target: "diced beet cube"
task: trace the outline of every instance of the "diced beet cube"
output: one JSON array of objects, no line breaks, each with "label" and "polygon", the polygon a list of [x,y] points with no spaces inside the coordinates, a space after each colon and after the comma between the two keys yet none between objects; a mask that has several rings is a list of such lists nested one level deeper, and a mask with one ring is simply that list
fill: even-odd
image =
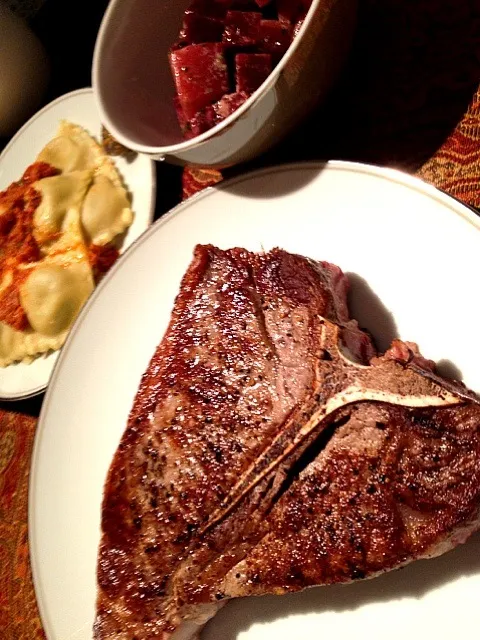
[{"label": "diced beet cube", "polygon": [[180,106],[183,110],[186,119],[190,120],[201,110],[215,101],[220,99],[229,89],[227,67],[224,54],[224,46],[220,43],[206,43],[202,44],[193,44],[169,53],[169,58]]},{"label": "diced beet cube", "polygon": [[250,11],[258,11],[258,6],[254,0],[232,0],[232,2],[229,10]]},{"label": "diced beet cube", "polygon": [[298,12],[298,4],[299,0],[277,0],[277,6],[278,18],[281,22],[289,24],[295,22]]},{"label": "diced beet cube", "polygon": [[255,0],[256,4],[261,8],[265,7],[265,6],[271,2],[271,0]]},{"label": "diced beet cube", "polygon": [[235,92],[237,93],[226,94],[217,102],[213,104],[213,108],[217,116],[217,122],[218,122],[226,118],[239,108],[247,99],[249,95],[243,92]]},{"label": "diced beet cube", "polygon": [[291,42],[292,33],[290,25],[276,20],[262,20],[260,27],[260,44],[262,51],[272,54],[277,61],[287,50]]},{"label": "diced beet cube", "polygon": [[188,123],[188,137],[194,137],[211,129],[216,123],[216,114],[212,106],[210,105],[196,114]]},{"label": "diced beet cube", "polygon": [[292,36],[292,40],[297,36],[304,22],[305,18],[305,16],[302,16],[295,24],[293,30]]},{"label": "diced beet cube", "polygon": [[231,4],[231,0],[193,0],[185,13],[186,14],[191,13],[208,17],[223,19]]},{"label": "diced beet cube", "polygon": [[196,44],[208,42],[217,42],[221,41],[223,30],[223,22],[219,19],[209,17],[187,12],[185,15],[182,29],[180,35],[180,41],[189,44]]},{"label": "diced beet cube", "polygon": [[182,35],[181,31],[180,33],[179,40],[176,41],[172,46],[169,51],[169,54],[174,51],[176,51],[185,47],[188,43],[185,41],[181,39]]},{"label": "diced beet cube", "polygon": [[253,93],[264,81],[268,77],[272,70],[272,60],[270,54],[238,54],[235,58],[235,68],[236,90],[238,92]]},{"label": "diced beet cube", "polygon": [[258,43],[260,35],[260,25],[262,14],[257,12],[228,11],[225,18],[225,25],[222,40],[226,45],[244,47],[254,45]]},{"label": "diced beet cube", "polygon": [[176,113],[177,117],[181,130],[184,135],[188,135],[189,127],[179,100],[178,96],[175,96],[173,100]]},{"label": "diced beet cube", "polygon": [[278,19],[282,22],[286,22],[292,24],[296,22],[301,16],[306,14],[311,5],[312,0],[277,0]]}]

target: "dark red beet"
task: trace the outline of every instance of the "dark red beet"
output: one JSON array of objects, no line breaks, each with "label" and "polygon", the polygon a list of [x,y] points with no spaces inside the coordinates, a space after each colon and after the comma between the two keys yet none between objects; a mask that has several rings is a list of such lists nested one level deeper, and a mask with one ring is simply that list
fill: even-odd
[{"label": "dark red beet", "polygon": [[302,16],[306,14],[311,5],[312,0],[277,0],[278,19],[282,22],[293,24]]},{"label": "dark red beet", "polygon": [[188,137],[194,137],[211,129],[217,123],[217,117],[213,107],[210,105],[196,114],[188,123]]},{"label": "dark red beet", "polygon": [[296,37],[304,22],[305,18],[305,16],[302,16],[296,23],[293,29],[293,32],[292,39]]},{"label": "dark red beet", "polygon": [[235,92],[237,93],[226,94],[217,102],[212,106],[216,114],[218,122],[226,118],[239,108],[247,99],[249,95],[243,92]]},{"label": "dark red beet", "polygon": [[176,87],[175,107],[180,125],[185,137],[191,138],[208,130],[235,111],[266,79],[288,48],[294,35],[298,32],[312,0],[215,0],[193,0],[185,12],[183,26],[178,40],[172,47],[169,58]]},{"label": "dark red beet", "polygon": [[258,6],[254,0],[232,0],[232,2],[229,10],[250,11],[258,11]]},{"label": "dark red beet", "polygon": [[226,13],[230,7],[232,0],[193,0],[189,6],[185,13],[191,13],[208,17],[223,19],[225,17]]},{"label": "dark red beet", "polygon": [[244,92],[225,94],[218,102],[208,106],[200,111],[186,123],[184,136],[188,139],[195,137],[209,130],[227,117],[237,109],[250,95]]},{"label": "dark red beet", "polygon": [[182,132],[187,138],[190,129],[186,118],[180,103],[178,96],[176,95],[173,100],[178,122],[180,126]]},{"label": "dark red beet", "polygon": [[191,120],[200,111],[213,102],[220,99],[229,89],[227,67],[224,55],[224,49],[222,43],[207,43],[203,44],[193,44],[177,50],[170,52],[169,57],[180,105],[187,120]]},{"label": "dark red beet", "polygon": [[276,20],[262,20],[260,26],[260,45],[263,52],[270,53],[277,61],[281,58],[288,48],[291,42],[292,36],[292,31],[290,25]]},{"label": "dark red beet", "polygon": [[194,13],[186,12],[180,37],[180,42],[184,42],[187,44],[195,44],[209,42],[220,42],[222,38],[223,28],[223,24],[222,20],[200,15]]},{"label": "dark red beet", "polygon": [[262,16],[261,13],[253,12],[228,11],[225,18],[225,25],[222,40],[226,46],[235,46],[246,47],[255,45],[259,42],[260,34],[260,24]]},{"label": "dark red beet", "polygon": [[264,81],[268,77],[272,70],[272,60],[269,54],[249,54],[237,54],[235,58],[235,68],[236,90],[237,92],[253,93]]}]

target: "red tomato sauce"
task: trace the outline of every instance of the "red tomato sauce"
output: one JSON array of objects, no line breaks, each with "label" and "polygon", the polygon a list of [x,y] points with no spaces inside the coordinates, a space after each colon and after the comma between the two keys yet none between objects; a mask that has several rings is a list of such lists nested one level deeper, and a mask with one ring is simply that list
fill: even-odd
[{"label": "red tomato sauce", "polygon": [[19,288],[26,276],[16,269],[21,264],[37,261],[41,257],[38,245],[33,234],[33,216],[41,201],[41,194],[31,186],[35,181],[60,173],[57,169],[46,163],[33,163],[26,170],[21,180],[13,183],[0,193],[0,284],[6,274],[12,272],[14,281],[0,294],[0,320],[19,330],[25,330],[28,326],[28,321],[19,299]]},{"label": "red tomato sauce", "polygon": [[95,282],[98,282],[101,278],[111,267],[117,259],[119,255],[118,249],[112,245],[99,246],[92,243],[89,248],[89,259],[93,273]]},{"label": "red tomato sauce", "polygon": [[[20,332],[29,328],[28,319],[20,302],[20,288],[29,273],[18,269],[19,265],[39,261],[42,257],[40,250],[33,233],[33,218],[36,210],[41,202],[41,194],[33,187],[33,183],[44,178],[57,175],[61,172],[47,163],[37,162],[28,167],[19,181],[13,183],[6,189],[0,193],[0,285],[7,273],[12,273],[12,283],[7,286],[0,295],[0,322],[4,322]],[[119,252],[114,245],[100,246],[92,244],[88,248],[88,258],[92,269],[95,282],[98,282],[118,258]]]}]

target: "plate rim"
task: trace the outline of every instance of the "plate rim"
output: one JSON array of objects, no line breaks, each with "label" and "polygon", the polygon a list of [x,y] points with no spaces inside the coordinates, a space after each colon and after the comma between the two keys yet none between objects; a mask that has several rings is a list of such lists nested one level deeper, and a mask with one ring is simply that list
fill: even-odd
[{"label": "plate rim", "polygon": [[[103,124],[99,110],[95,99],[94,92],[92,87],[85,87],[65,93],[48,103],[27,120],[14,135],[4,148],[0,154],[0,164],[17,141],[33,123],[49,110],[66,100],[80,96],[87,95],[91,95],[92,99],[92,105],[97,111],[99,122]],[[52,367],[49,380],[36,386],[25,392],[20,391],[6,395],[0,390],[0,401],[7,402],[16,402],[31,399],[43,393],[48,387],[52,378],[56,363]],[[148,226],[147,228],[151,226],[154,219],[155,212],[157,188],[156,179],[156,165],[155,161],[145,154],[138,154],[145,158],[149,162],[150,170],[150,180],[152,185],[148,216]],[[60,354],[63,348],[54,353]]]},{"label": "plate rim", "polygon": [[358,172],[400,184],[430,197],[447,206],[451,212],[463,218],[473,226],[476,230],[480,232],[480,214],[473,208],[434,186],[417,177],[396,169],[369,164],[338,160],[310,161],[281,164],[250,171],[203,190],[177,205],[153,223],[130,245],[96,288],[78,315],[54,366],[37,423],[32,450],[28,486],[28,508],[27,521],[29,556],[37,606],[44,631],[48,640],[54,637],[54,629],[50,626],[49,617],[41,595],[42,591],[38,555],[32,552],[36,546],[35,542],[37,528],[35,524],[33,495],[36,476],[38,471],[40,444],[48,419],[49,407],[64,360],[68,357],[69,348],[90,308],[101,294],[103,289],[127,260],[132,252],[137,250],[146,240],[173,217],[203,199],[220,190],[228,190],[231,186],[272,173],[303,170],[326,170]]}]

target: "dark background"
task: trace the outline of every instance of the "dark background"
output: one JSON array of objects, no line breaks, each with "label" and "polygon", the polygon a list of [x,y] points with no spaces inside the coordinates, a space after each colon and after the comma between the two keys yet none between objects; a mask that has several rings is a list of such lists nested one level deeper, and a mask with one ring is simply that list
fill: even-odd
[{"label": "dark background", "polygon": [[[226,176],[267,164],[299,160],[337,158],[385,164],[413,172],[432,156],[463,116],[480,82],[480,0],[359,0],[358,28],[349,63],[326,105],[320,107],[296,131],[269,153],[246,166],[226,171]],[[96,37],[108,0],[82,0],[81,4],[60,0],[48,0],[30,23],[47,50],[51,63],[51,81],[43,104],[69,91],[91,85],[91,64]],[[181,169],[164,164],[157,167],[159,180],[157,216],[177,203],[181,195]]]},{"label": "dark background", "polygon": [[[359,0],[358,27],[349,62],[326,105],[321,106],[292,134],[269,153],[245,166],[225,171],[226,177],[251,168],[288,161],[329,158],[355,160],[393,166],[414,172],[438,149],[463,116],[480,82],[480,0]],[[47,0],[30,24],[45,46],[51,62],[51,80],[43,104],[69,91],[91,85],[91,64],[96,37],[108,0],[83,0],[80,4],[63,0]],[[181,197],[181,168],[159,163],[157,217],[174,206]]]}]

